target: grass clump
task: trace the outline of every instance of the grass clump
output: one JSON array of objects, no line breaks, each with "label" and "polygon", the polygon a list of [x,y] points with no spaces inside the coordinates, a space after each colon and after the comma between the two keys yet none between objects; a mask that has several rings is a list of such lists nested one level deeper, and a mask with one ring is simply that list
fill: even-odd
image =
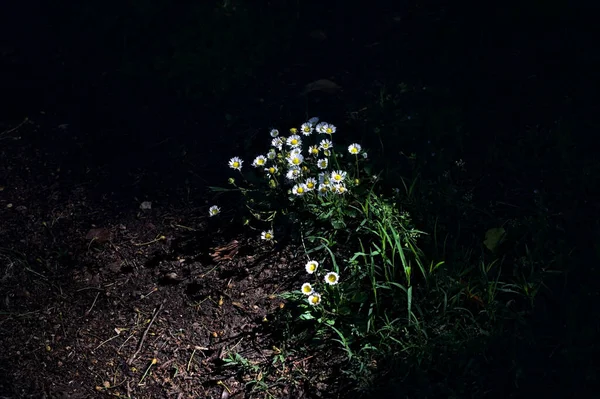
[{"label": "grass clump", "polygon": [[[298,263],[299,277],[296,290],[281,295],[293,303],[286,318],[288,339],[310,346],[315,350],[335,346],[342,349],[346,360],[343,372],[359,389],[364,390],[382,377],[409,373],[419,367],[430,365],[499,334],[506,319],[514,319],[523,315],[515,307],[524,297],[529,307],[541,283],[533,272],[507,278],[502,271],[506,257],[502,250],[507,230],[501,226],[490,226],[473,248],[449,247],[450,235],[439,228],[428,204],[433,190],[422,190],[428,186],[417,177],[411,181],[402,180],[402,189],[390,189],[372,169],[367,151],[358,143],[340,144],[333,138],[343,134],[332,124],[312,118],[284,136],[275,128],[270,131],[270,147],[250,162],[238,157],[231,158],[228,165],[237,175],[229,179],[230,189],[212,188],[217,191],[237,192],[243,197],[244,224],[267,244],[272,245],[286,237],[304,248],[304,259]],[[209,211],[211,216],[217,215],[221,209],[214,204]]]}]

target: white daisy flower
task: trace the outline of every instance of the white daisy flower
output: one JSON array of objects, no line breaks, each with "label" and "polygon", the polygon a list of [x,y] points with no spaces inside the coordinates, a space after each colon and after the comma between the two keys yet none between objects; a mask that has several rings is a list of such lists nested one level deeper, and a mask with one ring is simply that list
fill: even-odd
[{"label": "white daisy flower", "polygon": [[258,155],[254,160],[252,164],[252,166],[257,167],[261,167],[265,166],[267,159],[265,156],[261,155]]},{"label": "white daisy flower", "polygon": [[326,139],[325,139],[321,141],[319,145],[319,148],[323,150],[327,150],[331,149],[333,144],[332,143],[330,140]]},{"label": "white daisy flower", "polygon": [[291,166],[288,170],[286,174],[286,178],[289,180],[296,180],[301,177],[302,173],[302,171],[300,167],[296,166]]},{"label": "white daisy flower", "polygon": [[309,301],[310,305],[315,306],[321,303],[321,295],[315,292],[308,297],[308,303]]},{"label": "white daisy flower", "polygon": [[335,183],[340,183],[344,181],[346,177],[347,173],[344,171],[336,170],[338,171],[333,171],[331,174],[331,181],[333,181]]},{"label": "white daisy flower", "polygon": [[326,122],[319,122],[316,126],[316,128],[315,128],[318,133],[325,133],[324,131],[324,127],[328,125],[327,124]]},{"label": "white daisy flower", "polygon": [[273,165],[269,167],[264,169],[264,171],[272,175],[275,175],[278,171],[278,167],[275,165]]},{"label": "white daisy flower", "polygon": [[307,189],[307,191],[311,191],[315,189],[317,187],[317,183],[316,179],[312,178],[307,178],[305,182],[305,185]]},{"label": "white daisy flower", "polygon": [[333,184],[331,187],[331,191],[338,194],[343,194],[347,192],[347,189],[345,185],[343,184]]},{"label": "white daisy flower", "polygon": [[353,143],[355,144],[351,144],[348,148],[348,152],[351,154],[355,155],[359,154],[361,150],[361,146],[359,144]]},{"label": "white daisy flower", "polygon": [[209,208],[209,213],[210,217],[214,216],[220,213],[220,208],[218,206],[214,205]]},{"label": "white daisy flower", "polygon": [[238,157],[234,157],[230,159],[229,163],[229,167],[236,170],[241,170],[242,168],[243,160],[242,160]]},{"label": "white daisy flower", "polygon": [[327,193],[330,189],[328,185],[324,184],[319,184],[318,189],[319,195],[322,196],[327,194]]},{"label": "white daisy flower", "polygon": [[279,136],[279,131],[276,129],[272,129],[270,132],[270,136],[274,138],[278,136]]},{"label": "white daisy flower", "polygon": [[302,140],[300,136],[294,134],[287,138],[286,144],[290,147],[295,148],[297,148],[302,145]]},{"label": "white daisy flower", "polygon": [[308,192],[309,191],[304,183],[300,183],[302,184],[297,184],[293,186],[292,191],[293,194],[298,196],[302,196]]},{"label": "white daisy flower", "polygon": [[276,148],[281,151],[283,146],[284,142],[283,138],[279,137],[275,137],[271,142],[271,146]]},{"label": "white daisy flower", "polygon": [[325,173],[319,173],[318,178],[320,184],[330,185],[330,178],[329,174]]},{"label": "white daisy flower", "polygon": [[335,126],[331,124],[326,123],[321,127],[322,133],[331,135],[336,132],[336,128]]},{"label": "white daisy flower", "polygon": [[310,283],[304,283],[302,286],[301,290],[303,294],[308,296],[309,295],[313,294],[314,291]]},{"label": "white daisy flower", "polygon": [[289,164],[292,165],[297,166],[301,165],[304,160],[304,159],[300,152],[294,152],[290,153],[287,159]]},{"label": "white daisy flower", "polygon": [[326,274],[324,278],[325,282],[330,285],[334,285],[338,284],[339,280],[339,276],[337,273],[333,272],[330,272]]},{"label": "white daisy flower", "polygon": [[318,159],[317,164],[318,168],[322,170],[326,169],[328,166],[328,159],[324,158],[320,159]]},{"label": "white daisy flower", "polygon": [[310,155],[317,156],[319,154],[319,150],[318,146],[312,145],[314,146],[309,146],[308,152]]},{"label": "white daisy flower", "polygon": [[263,231],[261,234],[261,238],[262,240],[271,241],[274,239],[273,230],[269,230],[267,231]]},{"label": "white daisy flower", "polygon": [[318,123],[319,119],[318,117],[313,117],[309,119],[307,123],[314,127],[317,123]]},{"label": "white daisy flower", "polygon": [[316,261],[310,261],[306,263],[305,268],[306,272],[309,274],[313,274],[317,269],[319,265],[320,264]]},{"label": "white daisy flower", "polygon": [[300,130],[304,136],[310,136],[312,133],[314,129],[312,125],[309,123],[303,123],[301,126]]}]

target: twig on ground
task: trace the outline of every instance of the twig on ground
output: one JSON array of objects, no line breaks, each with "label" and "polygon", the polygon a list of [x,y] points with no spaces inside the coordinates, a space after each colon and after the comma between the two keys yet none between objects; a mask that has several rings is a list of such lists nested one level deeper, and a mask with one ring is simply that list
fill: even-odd
[{"label": "twig on ground", "polygon": [[0,138],[7,138],[9,137],[4,137],[6,134],[6,136],[11,133],[14,132],[20,128],[20,127],[29,122],[29,118],[25,118],[24,121],[19,124],[11,129],[6,130],[0,133]]},{"label": "twig on ground", "polygon": [[114,339],[118,337],[119,337],[120,334],[118,334],[100,343],[93,351],[95,351],[108,342],[109,342]]},{"label": "twig on ground", "polygon": [[162,309],[163,305],[163,303],[161,303],[157,310],[155,312],[147,327],[142,335],[142,336],[139,342],[136,350],[132,356],[131,356],[127,362],[128,365],[132,365],[133,361],[138,354],[140,352],[148,332],[156,318]]},{"label": "twig on ground", "polygon": [[163,369],[167,367],[177,359],[173,358],[162,363],[158,368],[159,369]]},{"label": "twig on ground", "polygon": [[89,314],[92,310],[95,305],[97,300],[100,293],[98,292],[96,295],[94,300],[91,306],[86,312],[85,314],[88,315],[89,315]]}]

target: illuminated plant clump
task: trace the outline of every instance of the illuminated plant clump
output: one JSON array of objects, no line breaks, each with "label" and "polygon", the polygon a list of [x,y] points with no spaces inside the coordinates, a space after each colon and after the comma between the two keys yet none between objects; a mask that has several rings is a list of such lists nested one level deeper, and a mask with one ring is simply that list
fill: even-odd
[{"label": "illuminated plant clump", "polygon": [[[368,359],[376,346],[381,354],[400,341],[392,336],[398,331],[417,322],[413,307],[412,269],[416,267],[425,279],[443,262],[426,268],[416,242],[421,232],[413,228],[410,216],[395,203],[396,198],[375,193],[381,179],[371,173],[367,153],[360,144],[336,145],[333,139],[337,132],[335,125],[312,118],[284,136],[276,129],[270,130],[270,146],[267,152],[255,156],[248,169],[242,157],[232,157],[228,164],[241,178],[229,178],[232,189],[212,188],[216,191],[234,191],[243,194],[245,208],[251,215],[244,217],[244,223],[266,244],[275,244],[284,234],[302,244],[307,259],[297,266],[306,272],[294,292],[281,294],[284,298],[297,301],[300,320],[315,322],[317,336],[324,337],[333,333],[335,342],[341,344],[349,359]],[[209,209],[210,216],[217,216],[222,210],[214,204]]]},{"label": "illuminated plant clump", "polygon": [[[335,125],[324,122],[319,122],[317,118],[312,118],[298,128],[291,128],[287,137],[280,134],[279,130],[275,129],[270,130],[271,141],[269,150],[264,154],[256,156],[250,165],[267,186],[262,189],[266,191],[266,198],[274,199],[283,193],[287,196],[288,204],[300,211],[310,211],[312,215],[325,219],[329,216],[333,216],[334,211],[328,215],[318,211],[318,208],[331,210],[348,202],[344,197],[348,194],[350,188],[360,184],[360,161],[367,159],[367,154],[362,148],[360,144],[354,143],[348,146],[348,152],[354,159],[349,166],[354,166],[350,173],[343,168],[341,163],[343,156],[334,152],[333,136],[337,130]],[[248,206],[254,218],[270,223],[270,227],[260,233],[260,239],[272,242],[276,240],[273,224],[278,213],[287,214],[290,209],[268,210],[261,204],[257,206],[256,201],[250,198]],[[315,306],[321,303],[321,294],[309,283],[304,283],[300,291],[307,296],[309,305]],[[339,271],[328,271],[321,276],[324,284],[334,287],[339,281]],[[309,259],[305,266],[305,270],[310,275],[320,276],[319,261]],[[239,172],[247,183],[248,181],[242,173],[244,162],[240,157],[234,157],[229,160],[229,167]],[[244,195],[249,195],[257,187],[251,183],[251,189],[238,187],[234,179],[229,179],[230,183],[239,188]],[[214,216],[221,212],[218,206],[211,206],[209,210],[210,216]]]}]

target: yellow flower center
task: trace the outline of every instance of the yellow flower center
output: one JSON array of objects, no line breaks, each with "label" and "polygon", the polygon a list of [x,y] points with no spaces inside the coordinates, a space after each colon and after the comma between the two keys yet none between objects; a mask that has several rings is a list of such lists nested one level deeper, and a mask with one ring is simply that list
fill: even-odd
[{"label": "yellow flower center", "polygon": [[311,288],[307,286],[305,287],[303,288],[305,289],[303,289],[305,293],[307,293],[311,291]]},{"label": "yellow flower center", "polygon": [[266,239],[271,239],[272,235],[270,233],[266,233],[265,236]]},{"label": "yellow flower center", "polygon": [[341,175],[338,174],[334,176],[334,179],[337,181],[341,180]]},{"label": "yellow flower center", "polygon": [[317,304],[319,303],[319,297],[315,296],[313,296],[312,299],[312,303]]},{"label": "yellow flower center", "polygon": [[314,188],[314,183],[310,182],[308,182],[307,185],[308,188]]},{"label": "yellow flower center", "polygon": [[275,173],[275,168],[274,167],[270,167],[269,170],[269,171],[271,174]]},{"label": "yellow flower center", "polygon": [[298,187],[297,192],[299,193],[303,193],[304,191],[305,190],[301,187]]},{"label": "yellow flower center", "polygon": [[292,162],[295,166],[296,165],[300,164],[300,159],[296,157],[294,158],[293,158]]},{"label": "yellow flower center", "polygon": [[325,130],[327,134],[331,134],[333,131],[333,129],[332,128],[328,128]]},{"label": "yellow flower center", "polygon": [[239,166],[239,161],[238,163],[237,161],[233,163],[234,168],[240,167]]},{"label": "yellow flower center", "polygon": [[298,142],[298,140],[296,139],[292,139],[291,142],[292,145],[296,145]]},{"label": "yellow flower center", "polygon": [[335,282],[336,280],[335,276],[334,275],[330,275],[329,277],[328,275],[328,280],[331,282]]}]

